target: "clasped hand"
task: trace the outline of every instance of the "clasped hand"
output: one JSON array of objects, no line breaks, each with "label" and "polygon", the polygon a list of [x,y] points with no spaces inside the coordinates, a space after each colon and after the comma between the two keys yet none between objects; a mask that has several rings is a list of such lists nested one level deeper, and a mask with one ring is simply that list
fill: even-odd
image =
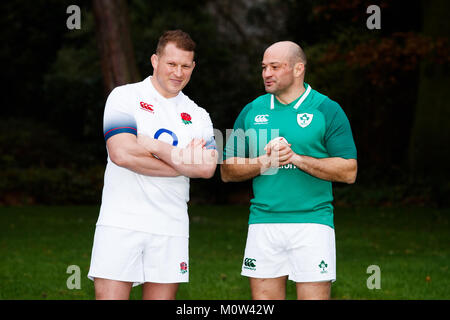
[{"label": "clasped hand", "polygon": [[266,145],[264,149],[266,152],[266,165],[272,167],[277,167],[285,165],[291,163],[292,159],[296,154],[291,150],[291,144],[287,143],[280,139],[273,139]]}]

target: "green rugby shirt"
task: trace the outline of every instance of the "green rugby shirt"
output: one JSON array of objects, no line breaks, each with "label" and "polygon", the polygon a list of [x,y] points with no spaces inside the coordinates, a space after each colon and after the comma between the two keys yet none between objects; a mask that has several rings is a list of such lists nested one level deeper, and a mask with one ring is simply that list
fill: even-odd
[{"label": "green rugby shirt", "polygon": [[[239,115],[235,122],[233,132],[228,139],[223,154],[224,160],[232,157],[255,158],[265,153],[264,148],[270,140],[279,136],[286,138],[295,153],[316,158],[341,157],[347,159],[356,159],[356,149],[348,119],[339,104],[313,89],[305,83],[305,91],[298,99],[287,105],[282,104],[271,94],[265,94],[246,105]],[[327,225],[334,228],[333,219],[333,204],[332,183],[312,176],[291,164],[271,170],[273,174],[265,174],[256,176],[253,180],[253,190],[254,196],[251,200],[249,224],[262,223],[317,223]]]}]

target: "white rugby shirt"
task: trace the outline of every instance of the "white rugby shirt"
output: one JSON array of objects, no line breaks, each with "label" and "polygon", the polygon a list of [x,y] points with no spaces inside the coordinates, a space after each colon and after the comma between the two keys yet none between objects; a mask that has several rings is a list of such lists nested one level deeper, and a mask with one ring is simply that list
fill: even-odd
[{"label": "white rugby shirt", "polygon": [[[189,178],[184,176],[172,177],[157,177],[141,175],[113,163],[108,154],[100,212],[97,225],[111,226],[157,234],[176,236],[189,236],[189,220],[187,210],[187,203],[189,199]],[[105,141],[113,135],[125,132],[136,134],[141,134],[170,143],[175,146],[183,148],[194,138],[202,138],[207,141],[206,149],[216,149],[212,124],[209,114],[181,92],[175,97],[168,99],[164,97],[152,86],[151,76],[140,82],[116,87],[110,94],[107,100],[104,113],[104,131]]]}]

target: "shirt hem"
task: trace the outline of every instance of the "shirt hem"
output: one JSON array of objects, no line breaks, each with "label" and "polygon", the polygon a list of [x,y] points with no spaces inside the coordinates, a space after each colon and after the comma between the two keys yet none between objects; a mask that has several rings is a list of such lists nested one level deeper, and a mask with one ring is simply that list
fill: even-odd
[{"label": "shirt hem", "polygon": [[253,218],[249,218],[248,224],[260,224],[281,223],[312,223],[325,225],[330,227],[334,229],[334,222],[332,216],[325,219],[319,219],[303,218],[299,218],[295,219],[289,218],[272,217],[264,219],[262,218],[257,219]]}]

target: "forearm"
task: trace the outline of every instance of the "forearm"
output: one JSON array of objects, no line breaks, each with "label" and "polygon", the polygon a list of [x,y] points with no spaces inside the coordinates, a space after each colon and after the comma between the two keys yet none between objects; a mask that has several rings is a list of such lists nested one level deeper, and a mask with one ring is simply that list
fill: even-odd
[{"label": "forearm", "polygon": [[182,175],[192,178],[211,178],[214,174],[216,167],[218,154],[216,150],[211,150],[199,148],[195,150],[191,148],[183,148],[175,147],[167,143],[154,139],[145,138],[141,140],[146,149],[173,168]]},{"label": "forearm", "polygon": [[245,158],[235,157],[225,160],[221,167],[221,177],[224,182],[238,182],[248,180],[253,178],[265,172],[270,168],[269,160],[266,154],[257,158]]},{"label": "forearm", "polygon": [[139,174],[148,176],[171,177],[179,176],[181,174],[162,161],[155,158],[143,147],[137,143],[135,136],[124,133],[112,137],[107,141],[107,145],[109,156],[112,162],[119,166],[127,169]]},{"label": "forearm", "polygon": [[164,147],[159,150],[156,155],[183,175],[192,178],[211,178],[215,171],[217,163],[217,150],[207,150],[205,149],[195,154],[191,154],[191,149],[184,149],[170,146],[168,148]]},{"label": "forearm", "polygon": [[141,175],[160,177],[174,177],[183,175],[175,169],[164,162],[153,157],[148,151],[144,150],[145,153],[136,152],[128,155],[127,159],[125,163],[121,166]]},{"label": "forearm", "polygon": [[295,155],[291,158],[290,162],[303,171],[315,177],[325,180],[335,182],[341,182],[350,184],[355,182],[357,171],[357,161],[354,159],[346,159],[337,157],[325,158],[320,159],[302,155]]}]

